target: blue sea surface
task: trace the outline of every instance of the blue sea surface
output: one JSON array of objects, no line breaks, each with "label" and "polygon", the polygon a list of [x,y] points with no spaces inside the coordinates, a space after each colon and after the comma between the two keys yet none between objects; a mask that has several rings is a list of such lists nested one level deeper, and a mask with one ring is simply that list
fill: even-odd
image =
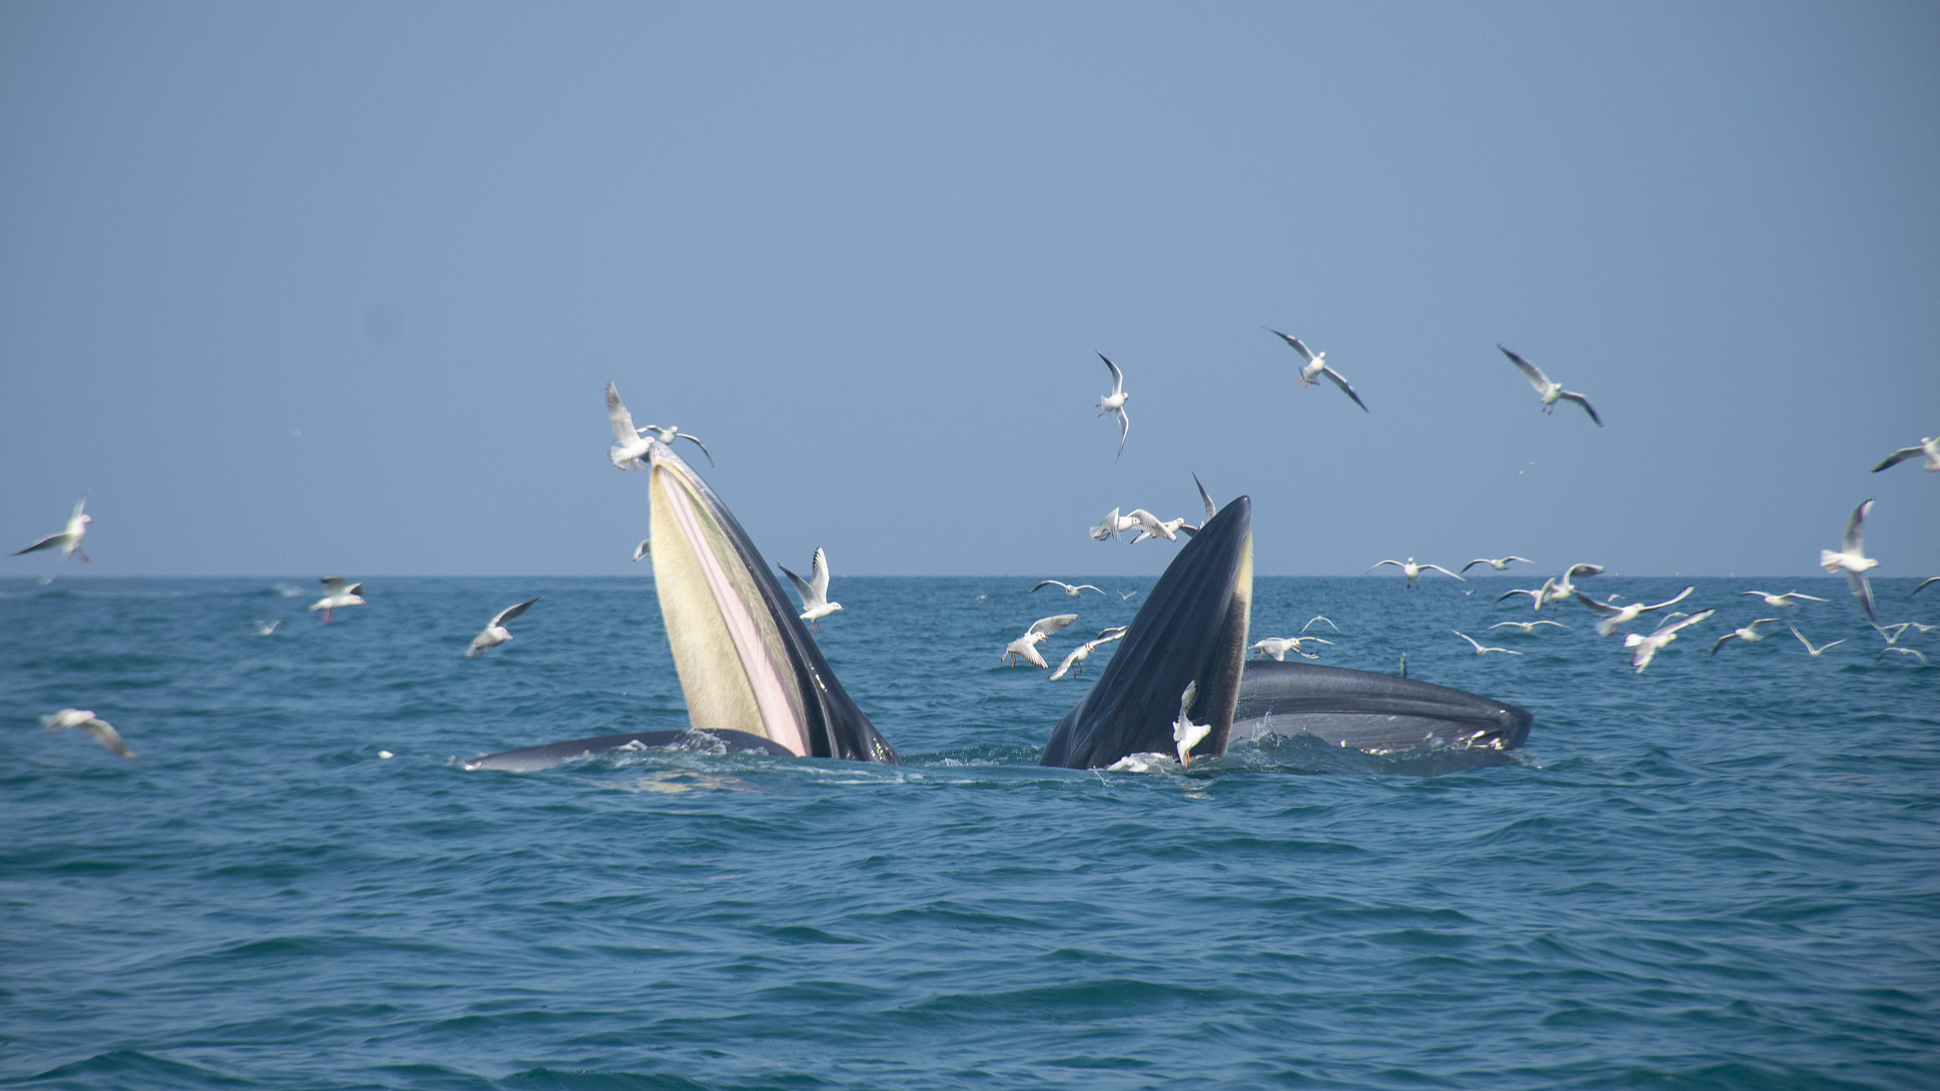
[{"label": "blue sea surface", "polygon": [[[1585,591],[1658,601],[1695,582],[1681,609],[1719,608],[1638,674],[1576,603],[1544,614],[1571,626],[1525,635],[1489,624],[1537,616],[1494,595],[1538,579],[1258,579],[1252,637],[1291,634],[1317,612],[1339,623],[1322,663],[1394,671],[1515,702],[1537,715],[1526,750],[1502,764],[1446,753],[1382,758],[1279,739],[1164,774],[1040,769],[1038,749],[1111,652],[1106,646],[1080,681],[1000,664],[1002,647],[1037,617],[1076,608],[1081,620],[1046,648],[1053,661],[1099,628],[1129,621],[1150,581],[1104,578],[1079,604],[1014,578],[837,579],[821,645],[843,684],[907,761],[899,767],[688,750],[582,762],[539,773],[465,772],[463,758],[568,738],[686,725],[651,579],[368,579],[365,605],[320,622],[312,580],[64,578],[0,582],[0,1085],[39,1088],[1895,1088],[1940,1088],[1940,667],[1889,654],[1836,579],[1795,583],[1832,601],[1777,611],[1735,592],[1795,582],[1597,578]],[[116,724],[140,760],[120,760],[79,733],[45,734],[36,718],[72,705]],[[1940,590],[1880,579],[1883,620],[1940,623]],[[1734,625],[1780,613],[1833,649],[1813,660],[1781,624],[1763,644],[1708,645]],[[492,613],[537,594],[510,643],[473,662],[460,655]],[[1905,630],[1900,644],[1940,657],[1940,634]],[[1450,629],[1527,654],[1476,656]],[[247,623],[284,618],[267,638]]]}]

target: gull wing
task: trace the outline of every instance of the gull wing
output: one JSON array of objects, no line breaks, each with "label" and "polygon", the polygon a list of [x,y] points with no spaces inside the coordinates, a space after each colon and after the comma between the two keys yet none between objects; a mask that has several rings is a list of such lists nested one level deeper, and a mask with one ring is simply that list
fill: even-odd
[{"label": "gull wing", "polygon": [[114,727],[98,718],[91,718],[77,725],[100,744],[124,759],[135,760],[138,756],[125,742]]},{"label": "gull wing", "polygon": [[1879,472],[1908,459],[1920,456],[1924,453],[1922,448],[1917,446],[1900,449],[1889,456],[1875,467],[1871,472]]},{"label": "gull wing", "polygon": [[1599,427],[1603,426],[1600,418],[1585,396],[1578,393],[1567,391],[1561,391],[1558,395],[1559,399],[1575,402],[1582,407]]},{"label": "gull wing", "polygon": [[630,414],[617,392],[616,385],[610,380],[606,389],[606,398],[610,421],[618,442],[622,444],[633,444],[639,440],[639,431],[634,425]]},{"label": "gull wing", "polygon": [[1123,384],[1123,376],[1119,368],[1100,352],[1099,356],[1109,370],[1113,380],[1112,396],[1116,396],[1122,392]]},{"label": "gull wing", "polygon": [[53,548],[65,542],[67,534],[64,532],[48,536],[12,554],[16,556],[24,554]]},{"label": "gull wing", "polygon": [[87,497],[85,495],[81,500],[77,501],[70,518],[70,522],[80,519],[84,512]]},{"label": "gull wing", "polygon": [[785,566],[777,563],[777,567],[792,581],[802,599],[802,607],[805,612],[814,602],[814,589],[810,582],[804,579]]},{"label": "gull wing", "polygon": [[1874,599],[1869,580],[1863,573],[1847,570],[1845,574],[1852,594],[1858,601],[1870,619],[1876,621],[1877,617]]},{"label": "gull wing", "polygon": [[1116,457],[1122,457],[1122,453],[1129,431],[1129,417],[1125,409],[1121,406],[1115,412],[1121,424],[1121,444]]},{"label": "gull wing", "polygon": [[1433,569],[1458,580],[1459,581],[1466,582],[1463,577],[1438,565],[1432,564],[1423,564],[1421,567],[1425,569]]},{"label": "gull wing", "polygon": [[1046,585],[1054,585],[1069,590],[1071,586],[1053,579],[1048,579],[1039,582],[1031,588],[1028,593],[1032,593]]},{"label": "gull wing", "polygon": [[1699,623],[1712,615],[1716,610],[1707,608],[1701,611],[1665,625],[1652,632],[1649,639],[1654,640],[1659,637],[1672,634],[1683,628]]},{"label": "gull wing", "polygon": [[1323,365],[1322,372],[1326,376],[1366,412],[1369,411],[1348,382],[1337,372],[1333,368]]},{"label": "gull wing", "polygon": [[538,601],[539,597],[535,597],[505,609],[494,617],[487,628],[501,626],[506,622],[521,616],[534,603]]},{"label": "gull wing", "polygon": [[822,547],[817,547],[812,557],[810,585],[817,599],[826,602],[830,577],[825,552]]},{"label": "gull wing", "polygon": [[686,439],[695,443],[702,451],[707,458],[711,466],[715,465],[711,457],[711,453],[697,437],[688,433],[676,431],[674,438],[679,439]]},{"label": "gull wing", "polygon": [[1287,343],[1306,363],[1312,363],[1314,355],[1298,338],[1290,336],[1277,330],[1262,326],[1269,332],[1273,333]]},{"label": "gull wing", "polygon": [[1025,635],[1040,634],[1047,636],[1057,633],[1077,620],[1078,614],[1062,614],[1043,618],[1033,623],[1026,631]]},{"label": "gull wing", "polygon": [[1646,611],[1653,611],[1677,603],[1690,595],[1694,591],[1694,586],[1688,586],[1671,599],[1664,602],[1642,608]]},{"label": "gull wing", "polygon": [[1609,617],[1619,615],[1623,608],[1596,601],[1586,595],[1577,595],[1577,599],[1587,608],[1599,615]]},{"label": "gull wing", "polygon": [[1449,630],[1455,635],[1460,637],[1469,643],[1480,653],[1482,646],[1477,641],[1465,634],[1455,630]]},{"label": "gull wing", "polygon": [[1217,506],[1194,473],[1193,478],[1201,498],[1206,520],[1210,520],[1217,514]]},{"label": "gull wing", "polygon": [[1588,578],[1599,574],[1604,570],[1604,566],[1585,563],[1578,563],[1571,566],[1565,571],[1565,578]]},{"label": "gull wing", "polygon": [[1539,393],[1546,393],[1551,384],[1544,373],[1537,367],[1517,354],[1499,344],[1498,347],[1513,364],[1520,369],[1526,378]]},{"label": "gull wing", "polygon": [[638,562],[651,553],[651,538],[647,539],[642,539],[634,551],[632,558],[634,562]]},{"label": "gull wing", "polygon": [[1863,527],[1864,521],[1874,503],[1874,499],[1868,499],[1856,507],[1850,519],[1843,538],[1842,548],[1845,553],[1863,554]]},{"label": "gull wing", "polygon": [[1493,560],[1489,558],[1478,558],[1466,563],[1460,571],[1464,574],[1471,568],[1478,564],[1490,564],[1493,568]]},{"label": "gull wing", "polygon": [[320,579],[320,583],[323,585],[327,597],[333,597],[342,593],[348,589],[346,578],[339,576],[328,576]]},{"label": "gull wing", "polygon": [[1910,598],[1929,585],[1940,581],[1940,577],[1929,577],[1918,584],[1908,596]]}]

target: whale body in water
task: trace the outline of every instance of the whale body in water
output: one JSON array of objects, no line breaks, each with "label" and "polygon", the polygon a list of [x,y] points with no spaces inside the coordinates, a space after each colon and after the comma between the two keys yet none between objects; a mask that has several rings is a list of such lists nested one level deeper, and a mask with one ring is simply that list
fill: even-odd
[{"label": "whale body in water", "polygon": [[[1190,752],[1195,758],[1222,755],[1233,741],[1276,735],[1311,735],[1331,744],[1385,754],[1430,744],[1504,751],[1520,747],[1534,719],[1525,710],[1457,690],[1394,676],[1338,668],[1245,659],[1252,592],[1251,500],[1243,496],[1220,508],[1167,566],[1091,690],[1055,727],[1039,763],[1078,768],[1107,767],[1132,754],[1173,752],[1172,727],[1186,685],[1197,683],[1191,721],[1211,728]],[[656,440],[647,452],[655,587],[691,721],[688,729],[606,735],[512,750],[465,762],[466,769],[536,771],[588,756],[670,748],[900,763],[897,754],[840,684],[758,550],[714,491],[676,454]]]}]

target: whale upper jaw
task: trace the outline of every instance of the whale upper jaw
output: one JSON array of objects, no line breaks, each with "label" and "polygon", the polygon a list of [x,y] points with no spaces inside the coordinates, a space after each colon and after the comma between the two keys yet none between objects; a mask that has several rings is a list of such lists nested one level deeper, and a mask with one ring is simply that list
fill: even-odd
[{"label": "whale upper jaw", "polygon": [[1092,690],[1057,724],[1039,764],[1077,768],[1106,768],[1130,754],[1173,751],[1172,727],[1186,685],[1198,682],[1198,694],[1189,712],[1194,724],[1209,724],[1212,730],[1190,752],[1199,758],[1226,753],[1243,670],[1253,574],[1249,498],[1241,496],[1220,509],[1181,550],[1153,588]]},{"label": "whale upper jaw", "polygon": [[666,445],[655,440],[648,451],[652,552],[656,590],[693,729],[755,735],[795,755],[899,763],[896,753],[844,691],[758,550],[720,499],[698,474]]}]

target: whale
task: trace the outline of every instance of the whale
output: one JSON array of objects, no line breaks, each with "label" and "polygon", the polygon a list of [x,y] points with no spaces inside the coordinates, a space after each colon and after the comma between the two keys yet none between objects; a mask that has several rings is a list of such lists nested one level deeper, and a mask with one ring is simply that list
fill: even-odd
[{"label": "whale", "polygon": [[1235,741],[1261,739],[1267,736],[1311,736],[1328,745],[1385,756],[1428,746],[1504,752],[1521,749],[1534,722],[1533,714],[1522,708],[1446,686],[1393,675],[1317,664],[1257,660],[1247,663],[1229,736]]}]

